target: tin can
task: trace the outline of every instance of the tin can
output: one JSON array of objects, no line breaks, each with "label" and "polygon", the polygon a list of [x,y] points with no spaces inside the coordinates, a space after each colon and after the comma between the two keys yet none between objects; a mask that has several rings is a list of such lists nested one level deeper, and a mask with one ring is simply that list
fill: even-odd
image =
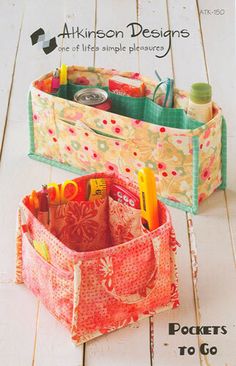
[{"label": "tin can", "polygon": [[111,101],[108,97],[108,95],[106,91],[102,89],[96,88],[87,88],[79,91],[74,95],[74,100],[75,102],[89,106],[95,107],[95,108],[107,111],[111,109]]}]

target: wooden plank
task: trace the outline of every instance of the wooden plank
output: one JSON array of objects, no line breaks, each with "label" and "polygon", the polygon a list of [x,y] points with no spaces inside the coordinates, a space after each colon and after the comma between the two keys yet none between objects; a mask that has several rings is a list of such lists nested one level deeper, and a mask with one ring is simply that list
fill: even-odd
[{"label": "wooden plank", "polygon": [[184,212],[171,208],[172,219],[176,234],[177,239],[181,246],[177,251],[176,262],[178,270],[180,307],[176,309],[161,313],[154,317],[154,356],[153,365],[163,366],[172,364],[182,366],[191,364],[191,366],[195,366],[200,365],[198,353],[190,357],[181,356],[179,347],[185,346],[198,348],[198,340],[197,336],[189,336],[182,334],[180,330],[173,335],[169,335],[169,323],[176,323],[181,325],[179,326],[195,326],[196,324],[195,306],[194,302],[190,254],[187,230],[186,216]]},{"label": "wooden plank", "polygon": [[70,0],[65,2],[63,9],[64,20],[62,23],[64,28],[64,24],[65,22],[70,33],[78,29],[82,34],[78,36],[79,32],[72,35],[68,38],[66,35],[64,39],[61,38],[63,47],[65,48],[61,54],[61,62],[70,65],[93,66],[94,60],[94,52],[92,48],[95,44],[95,38],[84,38],[86,29],[93,32],[95,25],[95,21],[96,1],[94,0],[82,1]]},{"label": "wooden plank", "polygon": [[28,149],[28,126],[24,123],[19,123],[8,120],[8,125],[6,133],[0,172],[0,190],[5,193],[1,195],[1,207],[5,207],[0,212],[1,251],[2,255],[0,257],[0,282],[7,283],[14,281],[15,271],[15,265],[14,261],[15,255],[15,232],[17,207],[20,200],[24,195],[30,193],[33,188],[40,188],[42,183],[47,181],[49,176],[49,167],[37,162],[33,161],[27,157]]},{"label": "wooden plank", "polygon": [[149,344],[149,322],[147,318],[130,326],[121,329],[93,340],[86,344],[85,365],[112,365],[117,366],[130,365],[149,365],[150,361]]},{"label": "wooden plank", "polygon": [[[226,204],[232,243],[232,247],[236,263],[236,214],[235,209],[236,205],[234,163],[232,156],[235,156],[235,140],[236,136],[235,127],[235,119],[236,115],[235,110],[234,101],[236,93],[235,70],[235,55],[232,51],[232,45],[234,30],[234,25],[235,19],[233,10],[235,5],[232,0],[227,0],[223,3],[218,0],[216,0],[213,7],[210,1],[207,2],[199,1],[199,9],[201,16],[201,24],[204,32],[203,36],[205,47],[205,52],[209,69],[209,73],[210,81],[212,85],[214,94],[214,98],[222,108],[227,124],[228,148],[228,188],[225,193]],[[216,35],[213,29],[217,29],[217,38],[218,42],[215,41]],[[208,14],[207,10],[211,10],[211,15]]]},{"label": "wooden plank", "polygon": [[36,325],[36,300],[28,290],[23,285],[7,284],[0,284],[0,364],[6,366],[24,366],[32,364],[32,357],[34,346],[34,336]]},{"label": "wooden plank", "polygon": [[4,54],[2,51],[2,57],[0,61],[0,71],[1,77],[0,98],[1,102],[0,117],[0,157],[2,150],[2,145],[4,137],[7,119],[8,110],[9,106],[9,97],[11,93],[12,83],[14,77],[15,69],[15,59],[17,54],[19,38],[21,30],[21,25],[23,13],[23,3],[24,2],[20,1],[16,3],[13,1],[1,1],[0,6],[0,14],[11,14],[10,18],[2,15],[0,25],[0,33],[6,35],[11,35],[11,37],[6,36],[2,37],[1,44],[2,50],[4,50]]},{"label": "wooden plank", "polygon": [[212,86],[214,100],[221,106],[228,125],[228,132],[229,136],[235,136],[235,108],[234,101],[236,93],[235,76],[235,63],[236,61],[232,46],[234,41],[235,23],[235,2],[232,0],[226,0],[222,2],[221,0],[215,0],[213,4],[211,0],[198,0],[198,6],[200,14],[201,26],[203,37],[204,47],[208,68],[209,80]]},{"label": "wooden plank", "polygon": [[[28,145],[28,128],[26,124],[16,123],[23,120],[18,117],[21,115],[26,115],[26,94],[21,93],[23,88],[27,85],[23,83],[26,77],[32,78],[32,74],[22,72],[28,60],[25,54],[23,63],[18,63],[20,55],[24,54],[22,47],[22,37],[19,46],[19,51],[15,54],[16,48],[17,26],[20,26],[18,17],[21,16],[21,6],[23,2],[17,4],[13,4],[15,8],[11,6],[5,9],[4,17],[2,19],[1,26],[7,20],[11,26],[10,37],[4,38],[8,43],[8,47],[4,47],[11,55],[9,63],[2,72],[3,79],[8,76],[10,82],[9,67],[15,65],[12,91],[9,95],[6,82],[5,96],[9,105],[9,109],[7,117],[7,125],[2,156],[0,175],[0,190],[5,193],[1,195],[1,207],[6,208],[0,212],[1,250],[1,256],[0,263],[1,271],[0,275],[1,289],[1,324],[5,324],[7,318],[7,329],[4,329],[4,338],[1,342],[1,363],[7,365],[28,365],[32,363],[34,347],[34,341],[36,321],[36,302],[34,297],[22,286],[18,287],[10,283],[14,280],[15,267],[14,263],[15,251],[15,229],[17,205],[20,199],[25,194],[31,191],[32,187],[36,187],[43,178],[49,175],[49,168],[43,167],[39,175],[34,163],[27,157]],[[17,87],[14,80],[19,76],[19,82]],[[10,97],[15,101],[14,103],[10,103]],[[21,30],[21,36],[25,33]],[[8,5],[13,5],[9,1]],[[12,119],[8,118],[11,114]],[[17,99],[13,98],[17,95]]]},{"label": "wooden plank", "polygon": [[[17,206],[20,199],[34,188],[40,188],[40,180],[48,181],[49,168],[39,163],[34,162],[27,157],[28,133],[26,124],[8,121],[8,126],[4,146],[2,162],[0,172],[0,188],[4,195],[1,195],[1,207],[7,208],[0,211],[0,224],[1,236],[0,277],[1,286],[7,286],[3,295],[7,302],[8,306],[4,311],[0,311],[1,318],[5,319],[9,319],[9,325],[10,331],[4,334],[4,344],[6,345],[0,353],[3,360],[2,364],[11,365],[30,365],[33,358],[33,348],[36,319],[36,303],[35,298],[31,293],[25,298],[24,293],[26,290],[24,286],[13,285],[15,274],[15,234]],[[17,312],[9,316],[9,304],[13,303]],[[34,325],[32,329],[25,332],[24,328],[29,328],[29,324]],[[5,362],[9,358],[9,363]],[[18,290],[9,290],[13,288]],[[8,353],[11,349],[11,354]]]},{"label": "wooden plank", "polygon": [[[100,49],[96,52],[95,59],[95,63],[97,67],[102,67],[112,69],[119,69],[123,71],[132,71],[137,72],[139,67],[138,62],[138,53],[130,49],[134,49],[134,45],[137,45],[137,39],[130,37],[131,32],[127,25],[132,22],[136,22],[137,19],[136,4],[135,0],[129,1],[129,7],[127,7],[127,2],[116,0],[111,1],[107,0],[97,0],[97,10],[96,29],[102,29],[106,32],[110,30],[123,32],[123,39],[120,32],[117,37],[105,38],[97,38],[96,45]],[[113,49],[103,51],[103,47],[124,48],[126,50],[116,51]]]},{"label": "wooden plank", "polygon": [[225,192],[226,205],[228,218],[228,222],[231,238],[232,248],[232,252],[234,257],[235,265],[236,267],[236,194],[235,189],[236,185],[235,164],[235,160],[234,162],[233,156],[235,156],[235,150],[236,138],[234,137],[228,136],[228,186],[226,191]]},{"label": "wooden plank", "polygon": [[[169,323],[176,323],[193,325],[196,324],[192,283],[191,272],[191,266],[187,229],[186,216],[184,212],[170,208],[178,241],[181,243],[182,247],[178,249],[176,260],[179,274],[179,284],[180,308],[170,311],[161,313],[154,317],[154,354],[153,365],[165,365],[170,364],[181,365],[188,365],[190,360],[179,355],[179,346],[185,345],[190,346],[192,345],[196,347],[198,343],[197,337],[187,338],[179,332],[174,336],[168,334],[168,327]],[[139,20],[142,25],[146,24],[149,29],[162,29],[163,32],[169,29],[177,29],[182,28],[182,22],[176,25],[175,22],[180,14],[173,15],[176,9],[169,14],[166,1],[149,1],[143,0],[139,2]],[[144,52],[140,52],[140,69],[142,73],[156,79],[154,72],[155,68],[164,77],[173,77],[174,73],[173,66],[173,59],[175,60],[173,52],[173,47],[175,49],[181,47],[185,44],[185,39],[179,40],[174,39],[172,42],[172,50],[163,58],[158,59],[150,52],[147,56]],[[166,39],[152,41],[148,38],[139,42],[147,45],[156,44],[163,45],[167,50],[167,44]],[[199,357],[196,355],[191,357],[191,365],[199,365]],[[174,18],[174,24],[169,24],[169,17]],[[188,11],[188,16],[192,13]]]},{"label": "wooden plank", "polygon": [[[142,35],[139,36],[139,45],[141,49],[139,53],[140,65],[140,72],[146,76],[148,76],[154,80],[158,80],[155,74],[156,69],[162,78],[171,77],[173,76],[171,50],[167,53],[165,57],[159,58],[167,52],[168,48],[168,39],[165,37],[154,38],[150,37],[150,33],[147,33],[148,38]],[[169,29],[167,8],[165,0],[138,0],[138,21],[142,26],[143,30],[148,29],[151,31],[156,30],[164,32]],[[163,48],[163,50],[159,51],[155,49],[152,50],[152,47],[156,47]],[[145,50],[145,47],[151,48],[149,50]]]},{"label": "wooden plank", "polygon": [[83,346],[76,347],[71,340],[70,333],[67,329],[63,326],[54,318],[41,303],[39,309],[39,314],[37,336],[37,341],[36,345],[34,365],[37,366],[49,366],[53,365],[58,366],[63,366],[67,364],[71,366],[82,366],[83,362]]},{"label": "wooden plank", "polygon": [[[235,272],[234,259],[232,251],[232,239],[229,220],[230,214],[227,210],[224,192],[221,191],[216,193],[203,204],[200,211],[201,215],[193,218],[194,232],[197,239],[198,253],[199,272],[198,279],[198,290],[199,298],[201,323],[206,324],[227,325],[227,335],[204,337],[210,345],[215,345],[218,349],[217,356],[209,355],[208,360],[204,359],[204,364],[217,362],[220,364],[233,364],[235,361],[235,351],[233,345],[236,339],[236,334],[234,324],[234,315],[236,300],[234,288],[236,283],[235,276]],[[220,74],[222,71],[222,66],[227,58],[226,70],[233,70],[233,66],[232,53],[229,54],[231,47],[231,40],[233,29],[232,19],[233,7],[232,1],[226,1],[224,4],[225,13],[220,17],[213,14],[206,19],[205,15],[201,14],[201,22],[205,53],[209,78],[209,82],[213,85],[215,98],[228,115],[229,120],[232,120],[235,115],[232,102],[228,95],[229,90],[224,78]],[[199,10],[204,9],[212,10],[222,8],[222,2],[216,1],[213,9],[211,1],[199,1]],[[228,174],[233,177],[235,171],[231,170]],[[232,154],[235,155],[235,147],[233,147]],[[215,41],[217,37],[217,48]],[[206,230],[208,234],[206,237]]]},{"label": "wooden plank", "polygon": [[[223,192],[217,192],[208,199],[201,207],[199,215],[193,218],[188,214],[189,221],[190,241],[193,270],[193,277],[197,322],[200,325],[221,325],[232,321],[233,317],[233,310],[235,307],[235,300],[233,295],[230,296],[233,286],[235,286],[232,251],[230,240],[229,226],[227,220],[227,214]],[[173,58],[176,60],[179,56],[183,70],[190,69],[196,78],[197,82],[205,71],[205,80],[210,76],[210,83],[215,83],[215,89],[224,90],[225,84],[221,83],[219,79],[216,80],[213,71],[216,66],[208,62],[208,55],[212,55],[212,60],[220,57],[212,45],[218,34],[227,33],[227,27],[228,21],[222,21],[221,25],[218,18],[217,29],[210,24],[203,29],[199,24],[199,37],[201,37],[203,48],[203,54],[199,54],[193,43],[191,50],[191,54],[193,54],[198,67],[192,69],[192,63],[188,63],[182,56],[182,51],[175,50],[173,45]],[[207,365],[210,363],[228,364],[232,363],[235,358],[232,351],[232,343],[236,337],[231,327],[227,336],[208,335],[199,337],[199,344],[206,342],[213,346],[216,344],[219,350],[218,356],[201,356],[202,365]],[[176,78],[181,74],[181,83],[187,74],[177,68],[178,63],[174,62]],[[203,2],[204,9],[212,7],[212,2]],[[205,43],[209,33],[211,36],[211,42]],[[221,226],[221,233],[215,230]],[[223,60],[217,62],[222,66]],[[226,296],[219,295],[224,292]],[[216,49],[219,50],[219,42]],[[226,88],[223,94],[227,94]],[[222,260],[222,266],[219,265]]]},{"label": "wooden plank", "polygon": [[[188,31],[189,35],[188,37],[178,37],[174,36],[172,40],[172,45],[173,65],[176,82],[176,86],[180,89],[189,90],[192,83],[200,81],[205,82],[207,81],[207,77],[205,69],[205,64],[204,53],[199,24],[196,3],[193,1],[182,0],[177,2],[172,0],[167,0],[170,26],[170,30],[176,30],[180,31],[184,29]],[[199,64],[199,60],[202,62]]]},{"label": "wooden plank", "polygon": [[213,364],[217,362],[217,364],[228,365],[233,364],[235,360],[235,351],[234,346],[236,337],[236,333],[234,324],[236,299],[235,292],[235,287],[236,283],[235,274],[234,259],[232,253],[231,240],[228,225],[226,207],[222,204],[218,204],[223,201],[222,196],[222,192],[217,192],[202,204],[201,215],[193,218],[194,231],[192,241],[195,238],[197,246],[197,252],[192,248],[193,254],[197,260],[198,270],[197,282],[199,310],[199,318],[201,325],[213,325],[220,326],[225,325],[227,328],[227,334],[200,336],[201,343],[205,342],[212,346],[216,346],[218,350],[217,356],[209,355],[204,361],[203,365]]},{"label": "wooden plank", "polygon": [[[19,46],[19,50],[16,61],[16,68],[11,98],[11,107],[9,113],[9,120],[22,121],[26,123],[27,119],[27,95],[31,82],[49,71],[54,70],[56,66],[60,64],[60,55],[58,48],[46,55],[41,48],[40,42],[32,47],[30,35],[40,28],[43,28],[48,38],[56,37],[61,30],[63,22],[62,10],[63,8],[64,0],[58,0],[57,3],[53,2],[52,1],[50,6],[46,0],[43,0],[36,3],[29,1],[26,7]],[[58,46],[62,40],[56,38]]]},{"label": "wooden plank", "polygon": [[68,179],[72,179],[78,177],[78,174],[77,174],[64,170],[58,168],[58,169],[53,167],[52,169],[52,173],[50,179],[51,182],[59,182],[57,183],[63,182]]}]

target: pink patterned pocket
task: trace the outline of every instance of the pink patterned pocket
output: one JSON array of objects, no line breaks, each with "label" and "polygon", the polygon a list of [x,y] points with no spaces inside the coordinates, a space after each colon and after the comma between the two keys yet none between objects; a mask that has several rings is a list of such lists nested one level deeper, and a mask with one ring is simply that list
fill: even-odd
[{"label": "pink patterned pocket", "polygon": [[44,304],[52,314],[65,325],[69,327],[72,321],[73,305],[73,272],[66,271],[56,267],[44,260],[33,247],[24,233],[22,238],[23,272],[23,281],[34,294],[41,299]]},{"label": "pink patterned pocket", "polygon": [[51,206],[50,211],[50,216],[51,220],[50,227],[50,231],[62,242],[71,249],[78,251],[83,251],[98,250],[109,246],[109,241],[108,216],[107,212],[108,208],[108,199],[99,199],[94,201],[83,201],[79,202],[75,201],[68,202],[67,204],[56,206]]}]

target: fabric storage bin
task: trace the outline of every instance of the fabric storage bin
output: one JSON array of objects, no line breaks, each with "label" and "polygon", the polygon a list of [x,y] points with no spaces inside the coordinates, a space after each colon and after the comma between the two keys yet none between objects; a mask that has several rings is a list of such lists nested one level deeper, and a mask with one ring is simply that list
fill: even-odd
[{"label": "fabric storage bin", "polygon": [[[70,201],[63,205],[51,206],[52,212],[49,229],[40,223],[27,206],[27,196],[21,201],[18,213],[16,279],[17,283],[24,283],[42,302],[53,315],[70,330],[74,343],[80,344],[102,334],[107,333],[164,310],[179,306],[177,284],[177,271],[175,263],[175,256],[177,244],[169,212],[163,203],[159,202],[159,218],[160,226],[153,231],[149,231],[142,226],[139,210],[125,205],[112,199],[109,195],[110,184],[114,183],[124,187],[134,194],[138,195],[138,189],[136,185],[126,178],[114,174],[98,173],[74,179],[80,185],[92,178],[105,178],[107,185],[107,194],[105,198],[92,201]],[[47,247],[47,255],[46,259],[35,250],[35,241]]]},{"label": "fabric storage bin", "polygon": [[[188,101],[187,93],[175,89],[175,108],[164,108],[159,105],[163,98],[162,94],[153,95],[157,84],[151,80],[140,75],[128,72],[71,66],[68,70],[68,86],[62,86],[56,95],[51,95],[37,89],[33,81],[29,96],[30,148],[29,156],[33,158],[79,174],[84,174],[104,170],[120,173],[132,179],[136,179],[138,170],[145,166],[152,168],[155,172],[159,199],[168,204],[195,213],[198,209],[198,205],[218,188],[224,189],[226,185],[226,125],[220,109],[217,105],[213,104],[213,119],[205,124],[188,117],[185,112]],[[108,79],[115,74],[143,80],[146,85],[146,96],[142,98],[135,98],[109,93],[112,103],[112,111],[108,112],[73,102],[73,94],[82,88],[96,86],[108,90]],[[42,79],[52,75],[47,73]],[[78,85],[74,82],[79,82],[86,85]]]}]

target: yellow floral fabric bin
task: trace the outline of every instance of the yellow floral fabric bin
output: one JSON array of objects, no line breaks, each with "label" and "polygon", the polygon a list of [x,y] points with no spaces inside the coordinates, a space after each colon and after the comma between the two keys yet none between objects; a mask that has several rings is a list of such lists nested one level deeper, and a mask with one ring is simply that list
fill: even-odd
[{"label": "yellow floral fabric bin", "polygon": [[[213,103],[213,119],[205,124],[188,117],[185,112],[188,101],[187,93],[175,89],[175,108],[164,108],[160,106],[164,96],[160,93],[153,97],[157,83],[137,73],[72,66],[68,68],[68,84],[55,95],[48,94],[36,88],[37,82],[32,83],[29,96],[30,157],[73,172],[82,175],[99,171],[108,171],[122,174],[136,181],[139,168],[147,166],[154,170],[156,178],[159,199],[172,206],[180,208],[193,213],[197,212],[199,203],[205,199],[218,188],[225,189],[226,181],[226,125],[220,109],[217,105]],[[109,93],[114,107],[111,112],[101,110],[73,102],[74,93],[84,87],[94,86],[108,90],[108,79],[115,74],[143,80],[146,86],[146,96],[142,98],[135,98]],[[52,73],[40,77],[41,80],[48,78]]]}]

